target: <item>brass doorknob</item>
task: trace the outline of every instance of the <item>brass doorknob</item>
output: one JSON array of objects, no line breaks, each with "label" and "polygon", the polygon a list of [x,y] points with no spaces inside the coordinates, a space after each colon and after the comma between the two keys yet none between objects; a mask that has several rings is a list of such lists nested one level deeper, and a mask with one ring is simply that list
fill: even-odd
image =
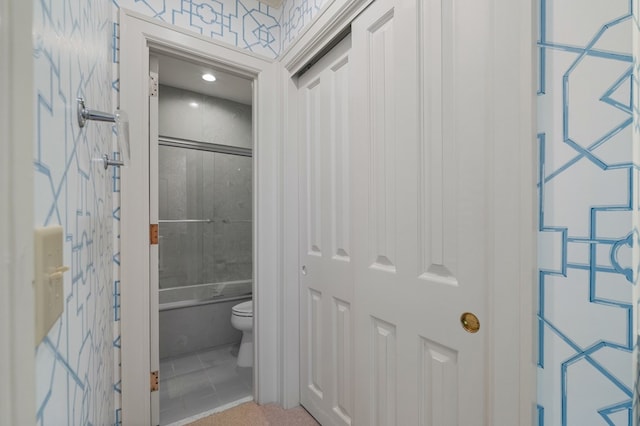
[{"label": "brass doorknob", "polygon": [[470,333],[477,333],[480,328],[480,322],[476,315],[469,312],[465,312],[460,316],[460,321],[464,330]]}]

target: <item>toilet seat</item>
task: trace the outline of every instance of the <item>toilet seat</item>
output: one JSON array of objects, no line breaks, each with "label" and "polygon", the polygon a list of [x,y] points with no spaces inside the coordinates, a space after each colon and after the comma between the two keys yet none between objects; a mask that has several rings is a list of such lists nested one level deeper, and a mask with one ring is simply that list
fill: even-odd
[{"label": "toilet seat", "polygon": [[253,304],[251,300],[244,302],[236,305],[232,307],[232,314],[239,317],[252,317],[253,315]]}]

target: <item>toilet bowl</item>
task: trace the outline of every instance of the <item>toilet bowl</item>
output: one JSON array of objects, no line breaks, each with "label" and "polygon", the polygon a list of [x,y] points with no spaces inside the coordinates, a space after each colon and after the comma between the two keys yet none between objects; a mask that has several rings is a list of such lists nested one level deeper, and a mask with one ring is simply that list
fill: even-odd
[{"label": "toilet bowl", "polygon": [[231,323],[234,328],[243,332],[242,338],[238,354],[237,367],[253,367],[253,302],[250,300],[233,306],[232,310]]}]

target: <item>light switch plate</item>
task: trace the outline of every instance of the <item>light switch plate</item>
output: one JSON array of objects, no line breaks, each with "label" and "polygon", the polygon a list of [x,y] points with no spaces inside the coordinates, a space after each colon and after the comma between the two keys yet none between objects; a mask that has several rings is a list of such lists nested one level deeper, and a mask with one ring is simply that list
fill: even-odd
[{"label": "light switch plate", "polygon": [[63,228],[59,226],[49,226],[42,228],[36,228],[35,233],[35,285],[36,307],[36,345],[40,343],[64,310],[64,272],[68,269],[63,264]]}]

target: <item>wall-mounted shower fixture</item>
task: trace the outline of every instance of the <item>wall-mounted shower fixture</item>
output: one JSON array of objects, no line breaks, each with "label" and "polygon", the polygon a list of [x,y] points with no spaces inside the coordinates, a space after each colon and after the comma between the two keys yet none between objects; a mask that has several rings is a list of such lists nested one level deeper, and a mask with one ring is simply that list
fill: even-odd
[{"label": "wall-mounted shower fixture", "polygon": [[83,128],[87,121],[97,121],[115,123],[117,135],[117,145],[121,160],[111,159],[108,154],[104,154],[101,158],[104,164],[105,170],[110,166],[127,166],[130,158],[129,127],[129,122],[128,115],[123,110],[116,110],[114,114],[93,110],[86,108],[83,97],[77,98],[77,116],[79,127]]},{"label": "wall-mounted shower fixture", "polygon": [[110,166],[115,166],[117,167],[126,166],[125,162],[120,160],[110,159],[109,155],[107,154],[103,154],[102,158],[103,164],[105,171]]}]

